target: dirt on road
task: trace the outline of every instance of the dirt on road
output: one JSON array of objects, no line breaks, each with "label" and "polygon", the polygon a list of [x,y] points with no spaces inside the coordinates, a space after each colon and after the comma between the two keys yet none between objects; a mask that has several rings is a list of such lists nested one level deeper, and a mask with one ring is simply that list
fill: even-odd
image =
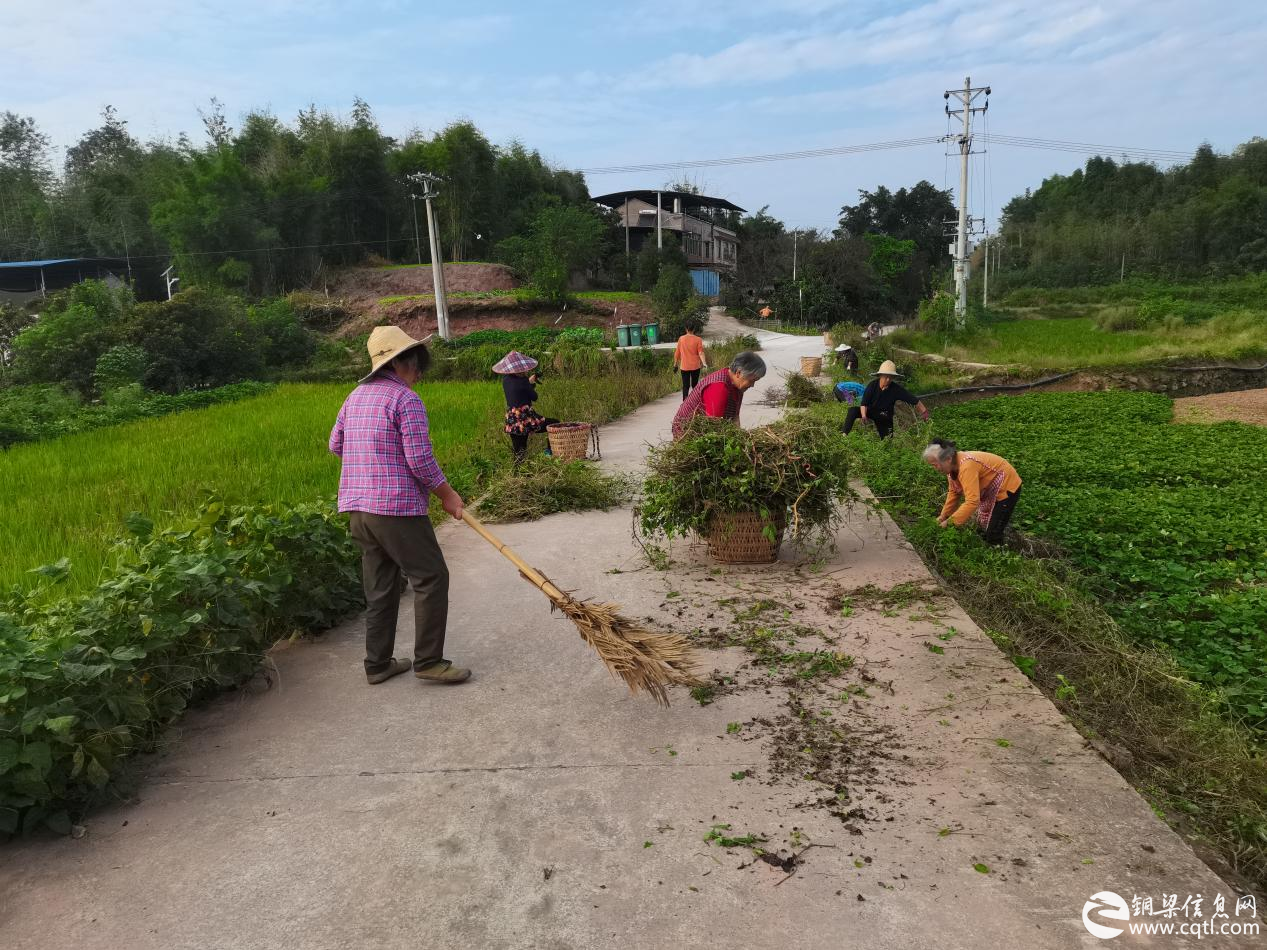
[{"label": "dirt on road", "polygon": [[1224,421],[1235,421],[1258,425],[1267,425],[1267,389],[1260,389],[1215,393],[1201,396],[1181,398],[1174,401],[1174,421],[1180,423],[1212,423]]}]

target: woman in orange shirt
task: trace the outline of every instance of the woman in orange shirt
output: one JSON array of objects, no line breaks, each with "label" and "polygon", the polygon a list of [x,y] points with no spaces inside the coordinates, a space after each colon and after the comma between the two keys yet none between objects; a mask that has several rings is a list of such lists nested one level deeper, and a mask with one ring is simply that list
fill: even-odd
[{"label": "woman in orange shirt", "polygon": [[682,381],[682,398],[684,402],[692,389],[699,381],[701,368],[708,367],[706,354],[702,338],[698,335],[700,328],[698,323],[692,321],[686,324],[685,331],[678,339],[673,361],[675,368],[680,369]]},{"label": "woman in orange shirt", "polygon": [[924,460],[946,476],[948,483],[947,496],[938,518],[940,527],[963,526],[975,515],[988,543],[999,544],[1010,520],[1021,490],[1021,480],[1014,467],[1005,459],[992,453],[959,451],[954,442],[935,438],[923,453]]}]

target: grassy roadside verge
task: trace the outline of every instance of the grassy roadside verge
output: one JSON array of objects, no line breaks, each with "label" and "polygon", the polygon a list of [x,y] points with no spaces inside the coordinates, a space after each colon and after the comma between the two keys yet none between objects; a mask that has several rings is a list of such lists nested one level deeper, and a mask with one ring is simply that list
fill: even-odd
[{"label": "grassy roadside verge", "polygon": [[1096,596],[1093,580],[1050,549],[1022,551],[986,547],[973,533],[939,530],[933,517],[945,487],[918,458],[928,431],[912,428],[883,444],[869,437],[853,438],[857,471],[932,569],[942,576],[960,604],[1130,782],[1146,796],[1156,811],[1192,842],[1219,871],[1259,889],[1267,888],[1267,769],[1261,735],[1227,718],[1223,698],[1189,680],[1169,653],[1142,645],[1119,625]]}]

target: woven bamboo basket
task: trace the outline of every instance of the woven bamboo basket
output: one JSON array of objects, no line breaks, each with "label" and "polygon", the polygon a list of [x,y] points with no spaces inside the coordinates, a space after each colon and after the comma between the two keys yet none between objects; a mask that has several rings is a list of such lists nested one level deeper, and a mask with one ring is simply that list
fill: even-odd
[{"label": "woven bamboo basket", "polygon": [[821,375],[822,369],[822,357],[810,357],[802,356],[800,362],[802,375],[811,378]]},{"label": "woven bamboo basket", "polygon": [[[774,518],[767,519],[754,512],[736,512],[732,513],[719,513],[713,516],[706,539],[710,556],[720,563],[770,563],[776,561],[785,526]],[[771,522],[775,527],[775,538],[772,542],[763,532]]]},{"label": "woven bamboo basket", "polygon": [[578,422],[576,423],[560,423],[547,426],[548,441],[554,457],[562,461],[578,460],[587,458],[589,449],[592,426],[588,423]]}]

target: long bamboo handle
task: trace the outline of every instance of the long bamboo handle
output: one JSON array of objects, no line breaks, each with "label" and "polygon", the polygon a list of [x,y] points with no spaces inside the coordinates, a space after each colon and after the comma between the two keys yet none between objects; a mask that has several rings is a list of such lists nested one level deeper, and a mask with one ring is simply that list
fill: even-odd
[{"label": "long bamboo handle", "polygon": [[566,599],[567,595],[524,561],[510,548],[495,535],[479,520],[464,509],[462,520],[479,534],[517,567],[523,576],[549,596],[559,599]]}]

